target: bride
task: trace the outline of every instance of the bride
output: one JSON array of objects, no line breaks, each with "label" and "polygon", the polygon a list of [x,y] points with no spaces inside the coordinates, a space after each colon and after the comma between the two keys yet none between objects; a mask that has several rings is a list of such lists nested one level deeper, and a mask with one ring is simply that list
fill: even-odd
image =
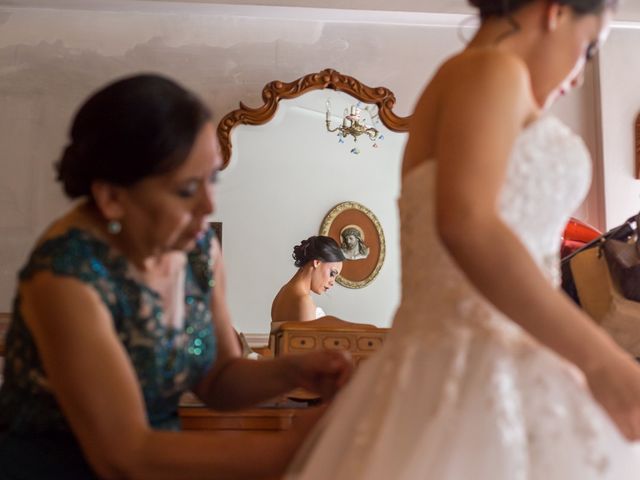
[{"label": "bride", "polygon": [[481,26],[467,48],[444,63],[424,91],[413,116],[403,163],[403,185],[400,199],[403,293],[390,336],[381,351],[364,364],[301,449],[289,470],[288,479],[375,480],[462,480],[472,478],[487,480],[615,480],[637,478],[640,474],[640,451],[632,442],[640,439],[640,367],[559,291],[558,249],[564,225],[587,191],[590,179],[590,162],[584,142],[544,111],[559,97],[581,83],[585,63],[593,57],[607,35],[616,0],[470,0],[480,10]]}]

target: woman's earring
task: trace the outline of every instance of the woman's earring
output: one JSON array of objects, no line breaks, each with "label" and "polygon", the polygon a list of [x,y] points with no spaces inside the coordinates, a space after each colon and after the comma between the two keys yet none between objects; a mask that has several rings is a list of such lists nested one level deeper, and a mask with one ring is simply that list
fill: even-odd
[{"label": "woman's earring", "polygon": [[122,228],[122,224],[117,220],[113,219],[115,220],[110,220],[107,225],[107,230],[109,234],[116,235],[121,232]]}]

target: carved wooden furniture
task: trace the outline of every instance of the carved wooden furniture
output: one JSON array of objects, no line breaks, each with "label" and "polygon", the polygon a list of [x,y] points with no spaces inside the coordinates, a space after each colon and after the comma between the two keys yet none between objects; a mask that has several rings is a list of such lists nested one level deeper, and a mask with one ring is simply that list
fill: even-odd
[{"label": "carved wooden furniture", "polygon": [[179,410],[180,422],[183,430],[233,431],[268,431],[273,432],[284,431],[291,427],[296,416],[300,415],[304,409],[296,408],[254,408],[233,412],[220,412],[208,409],[202,406],[181,406]]},{"label": "carved wooden furniture", "polygon": [[377,327],[373,325],[346,322],[335,317],[327,316],[317,320],[305,322],[284,322],[271,335],[272,348],[276,356],[281,354],[300,353],[325,349],[342,349],[350,352],[356,366],[378,350],[383,344],[389,329]]},{"label": "carved wooden furniture", "polygon": [[[284,322],[271,334],[272,348],[276,355],[301,353],[324,349],[343,349],[349,351],[356,365],[360,364],[379,349],[383,345],[389,329],[366,324],[351,323],[331,316],[327,316],[317,320],[306,322]],[[291,401],[292,397],[299,400],[314,400],[318,398],[315,394],[298,389],[284,396],[281,400],[268,407],[254,408],[233,412],[218,412],[203,407],[193,396],[184,395],[179,411],[182,428],[188,430],[241,431],[248,433],[258,431],[278,432],[290,428],[297,416],[304,415],[306,409],[304,403]]]},{"label": "carved wooden furniture", "polygon": [[180,422],[182,429],[187,430],[245,431],[281,431],[290,428],[295,418],[304,412],[308,405],[302,402],[295,402],[288,399],[283,395],[262,405],[236,411],[216,411],[205,407],[199,399],[191,392],[187,392],[180,398],[179,411]]},{"label": "carved wooden furniture", "polygon": [[[292,427],[297,417],[305,415],[307,408],[254,408],[232,412],[217,412],[195,404],[186,404],[179,407],[179,415],[182,430],[189,431],[214,432],[219,437],[228,436],[235,439],[241,438],[249,443],[255,440],[260,436],[260,441],[269,441],[265,437],[265,433],[276,439],[278,435],[284,435],[288,429]],[[268,480],[280,480],[275,477]]]}]

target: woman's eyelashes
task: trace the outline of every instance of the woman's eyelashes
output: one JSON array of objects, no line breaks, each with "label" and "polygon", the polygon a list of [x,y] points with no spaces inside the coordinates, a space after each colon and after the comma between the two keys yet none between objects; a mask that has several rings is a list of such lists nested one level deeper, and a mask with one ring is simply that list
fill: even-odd
[{"label": "woman's eyelashes", "polygon": [[337,276],[338,274],[339,273],[335,270],[331,270],[330,275],[332,278]]},{"label": "woman's eyelashes", "polygon": [[191,179],[184,183],[178,188],[177,193],[180,197],[185,198],[189,198],[195,196],[197,193],[201,183],[206,183],[206,186],[212,185],[218,183],[218,172],[216,171],[206,179],[206,182],[199,179]]},{"label": "woman's eyelashes", "polygon": [[198,182],[194,180],[190,180],[179,188],[177,192],[178,195],[183,198],[188,198],[192,197],[197,193],[198,189]]}]

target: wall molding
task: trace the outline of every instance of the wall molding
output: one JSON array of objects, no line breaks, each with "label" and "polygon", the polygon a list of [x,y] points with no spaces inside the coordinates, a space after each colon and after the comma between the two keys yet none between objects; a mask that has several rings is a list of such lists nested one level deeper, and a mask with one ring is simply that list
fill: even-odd
[{"label": "wall molding", "polygon": [[263,347],[269,344],[269,333],[246,333],[242,332],[250,347],[254,348],[255,347]]},{"label": "wall molding", "polygon": [[194,1],[136,0],[57,0],[53,6],[51,0],[0,0],[0,9],[18,11],[27,9],[72,10],[94,12],[134,12],[152,14],[183,14],[227,16],[282,20],[301,20],[336,23],[348,23],[394,25],[404,25],[473,28],[477,25],[477,18],[474,14],[412,11],[376,10],[307,7],[299,6],[238,5],[211,3]]}]

